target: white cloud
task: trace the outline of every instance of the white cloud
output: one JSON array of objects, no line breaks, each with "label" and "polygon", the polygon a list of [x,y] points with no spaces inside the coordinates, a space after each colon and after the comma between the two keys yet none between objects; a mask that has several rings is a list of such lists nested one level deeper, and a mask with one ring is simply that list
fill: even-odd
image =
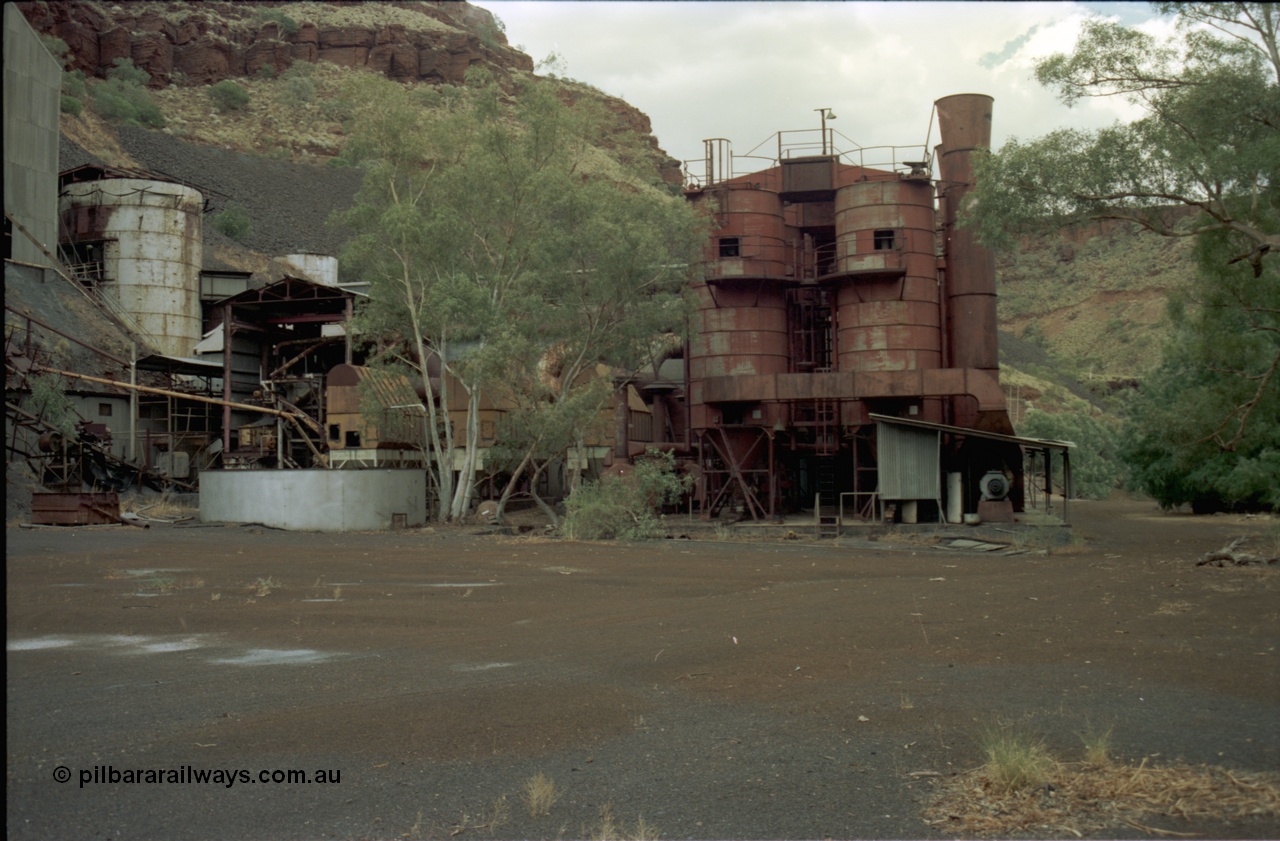
[{"label": "white cloud", "polygon": [[[553,50],[565,59],[568,75],[625,99],[650,116],[659,144],[677,159],[700,158],[703,137],[727,137],[740,155],[781,130],[818,128],[817,107],[831,107],[839,118],[830,126],[862,146],[924,144],[934,100],[953,93],[978,92],[994,96],[994,143],[998,146],[1008,137],[1032,138],[1062,127],[1097,128],[1128,114],[1119,102],[1110,99],[1084,102],[1069,110],[1033,80],[1034,59],[1071,48],[1090,3],[578,2],[480,2],[505,22],[508,39],[539,61]],[[1125,23],[1137,23],[1153,15],[1138,16],[1133,4],[1096,4],[1099,14],[1125,14]]]}]

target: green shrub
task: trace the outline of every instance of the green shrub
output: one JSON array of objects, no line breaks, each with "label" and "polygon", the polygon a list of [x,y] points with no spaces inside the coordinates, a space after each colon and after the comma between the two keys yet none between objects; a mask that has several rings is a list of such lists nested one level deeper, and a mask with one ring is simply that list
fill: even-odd
[{"label": "green shrub", "polygon": [[43,33],[38,36],[41,42],[53,58],[64,68],[67,66],[69,59],[69,47],[64,40],[56,36],[47,33]]},{"label": "green shrub", "polygon": [[242,110],[249,104],[250,96],[247,90],[233,81],[226,79],[210,87],[208,93],[210,98],[219,111],[224,112],[236,110]]},{"label": "green shrub", "polygon": [[75,70],[64,73],[62,79],[62,93],[67,96],[75,98],[83,101],[87,93],[85,74],[80,70]]},{"label": "green shrub", "polygon": [[272,21],[278,24],[282,34],[291,34],[297,32],[299,28],[299,23],[282,10],[273,8],[259,10],[253,18],[261,23]]},{"label": "green shrub", "polygon": [[270,64],[262,64],[257,70],[255,74],[256,78],[263,80],[270,80],[276,78],[277,74],[275,67]]},{"label": "green shrub", "polygon": [[144,87],[150,80],[150,74],[146,71],[136,67],[131,59],[122,57],[114,60],[112,69],[107,72],[107,80],[114,80],[129,85],[134,85],[138,87]]},{"label": "green shrub", "polygon": [[314,100],[316,95],[316,84],[310,76],[303,75],[285,77],[285,86],[281,98],[287,104],[297,104],[308,103]]},{"label": "green shrub", "polygon": [[29,378],[30,393],[27,403],[27,410],[45,422],[48,426],[69,438],[75,436],[77,415],[74,404],[66,393],[67,386],[60,376],[53,374],[41,374]]},{"label": "green shrub", "polygon": [[354,114],[354,108],[351,102],[339,97],[323,99],[318,105],[322,118],[335,122],[345,122],[351,119]]},{"label": "green shrub", "polygon": [[80,116],[83,110],[83,103],[81,100],[71,96],[63,95],[60,101],[60,109],[62,113],[67,113],[73,116]]},{"label": "green shrub", "polygon": [[641,539],[659,536],[663,533],[660,510],[663,505],[675,503],[692,484],[692,478],[675,473],[673,454],[651,450],[624,476],[606,476],[598,482],[584,484],[575,490],[566,501],[567,513],[562,525],[562,531],[568,538],[583,540],[608,539]]},{"label": "green shrub", "polygon": [[247,210],[239,204],[231,204],[221,212],[213,217],[213,225],[216,230],[235,241],[243,243],[251,236],[252,230],[251,219]]},{"label": "green shrub", "polygon": [[165,121],[159,108],[143,85],[151,78],[146,71],[136,68],[129,58],[117,58],[107,76],[107,80],[92,89],[94,110],[104,119],[111,122],[141,125],[153,128],[164,127]]}]

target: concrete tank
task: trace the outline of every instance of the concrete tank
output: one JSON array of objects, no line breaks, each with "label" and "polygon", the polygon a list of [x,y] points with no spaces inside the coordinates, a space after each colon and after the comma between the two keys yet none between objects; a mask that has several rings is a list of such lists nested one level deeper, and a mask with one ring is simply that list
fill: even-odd
[{"label": "concrete tank", "polygon": [[701,200],[716,217],[717,228],[710,241],[710,252],[708,256],[708,277],[786,277],[792,272],[793,257],[788,238],[781,196],[775,191],[735,184],[718,187],[704,193]]},{"label": "concrete tank", "polygon": [[892,178],[860,182],[840,188],[834,198],[838,270],[852,274],[837,291],[837,366],[840,371],[897,371],[941,367],[942,336],[936,264],[933,195],[930,183]]},{"label": "concrete tank", "polygon": [[338,259],[334,256],[312,253],[287,254],[279,260],[292,269],[292,273],[296,276],[306,278],[325,286],[336,287],[338,283]]},{"label": "concrete tank", "polygon": [[189,357],[202,336],[199,274],[202,261],[202,194],[195,189],[171,182],[130,178],[113,178],[67,183],[60,197],[60,209],[73,241],[104,241],[102,295],[111,297],[153,339],[160,354]]}]

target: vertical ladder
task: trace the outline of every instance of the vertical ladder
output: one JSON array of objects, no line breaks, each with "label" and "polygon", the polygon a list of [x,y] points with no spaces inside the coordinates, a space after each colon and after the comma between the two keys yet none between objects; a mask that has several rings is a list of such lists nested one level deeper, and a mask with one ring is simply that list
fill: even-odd
[{"label": "vertical ladder", "polygon": [[819,399],[814,401],[814,410],[816,455],[829,458],[834,455],[838,449],[838,401],[829,399]]}]

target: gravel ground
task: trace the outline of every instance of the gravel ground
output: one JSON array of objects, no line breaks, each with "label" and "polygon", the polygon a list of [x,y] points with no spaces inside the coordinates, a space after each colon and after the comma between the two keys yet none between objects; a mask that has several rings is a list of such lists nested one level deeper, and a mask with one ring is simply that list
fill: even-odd
[{"label": "gravel ground", "polygon": [[[664,838],[947,838],[958,832],[923,820],[933,783],[980,764],[979,734],[1003,720],[1031,729],[1065,760],[1080,755],[1080,733],[1092,725],[1114,726],[1114,756],[1129,764],[1207,763],[1250,772],[1280,769],[1277,569],[1196,567],[1195,559],[1240,534],[1265,535],[1263,519],[1160,514],[1147,502],[1072,505],[1088,547],[1058,555],[979,556],[912,545],[849,546],[830,541],[584,543],[477,536],[462,528],[331,536],[242,527],[7,530],[8,837],[12,838],[597,838],[603,806],[630,835],[641,817]],[[340,785],[78,785],[83,771],[106,765],[122,768],[338,769]],[[1147,819],[1151,832],[1116,823],[1089,837],[1276,837],[1276,814],[1226,820],[1160,814]],[[564,795],[544,817],[531,817],[519,798],[525,782],[542,771]],[[1018,832],[1021,837],[1066,838],[1061,826]],[[487,828],[495,804],[506,804],[506,822]],[[72,782],[56,782],[59,765],[73,770]]]}]

